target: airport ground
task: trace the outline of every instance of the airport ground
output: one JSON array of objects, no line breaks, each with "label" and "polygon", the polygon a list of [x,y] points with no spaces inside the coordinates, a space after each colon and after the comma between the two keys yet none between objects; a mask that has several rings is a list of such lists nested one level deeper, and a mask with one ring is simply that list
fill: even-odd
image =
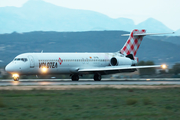
[{"label": "airport ground", "polygon": [[180,83],[179,79],[166,79],[168,78],[160,79],[151,78],[147,79],[115,79],[111,80],[107,79],[102,79],[104,80],[98,82],[91,79],[84,79],[73,83],[70,79],[57,80],[59,79],[22,79],[18,82],[8,79],[0,80],[0,120],[6,120],[4,119],[13,120],[17,119],[20,120],[26,120],[30,119],[39,120],[43,120],[48,119],[55,120],[59,119],[64,120],[102,120],[100,119],[109,120],[115,120],[119,119],[128,120],[136,120],[134,119],[142,120],[146,119],[159,120],[170,120],[168,119],[179,120],[180,118],[180,95],[179,97],[180,89]]},{"label": "airport ground", "polygon": [[[180,92],[180,88],[176,86],[156,88],[156,87],[152,89],[148,87],[147,88],[135,87],[132,86],[140,86],[138,85],[127,85],[133,87],[123,88],[119,89],[114,87],[108,86],[92,88],[91,87],[87,89],[83,88],[79,89],[77,88],[71,88],[71,86],[82,86],[86,87],[89,85],[65,85],[66,87],[70,87],[70,89],[52,90],[45,90],[42,88],[38,89],[24,90],[18,90],[14,89],[6,90],[0,90],[0,120],[26,120],[30,119],[39,120],[44,120],[48,119],[55,120],[114,120],[142,120],[146,119],[157,120],[169,120],[171,119],[176,120],[180,120],[180,98],[179,94]],[[24,86],[1,86],[4,87],[26,87]],[[170,86],[168,85],[157,85],[160,86]],[[59,85],[60,87],[64,87],[64,85]],[[42,86],[36,86],[37,88]],[[116,86],[121,86],[120,84]],[[148,86],[147,84],[143,86]]]},{"label": "airport ground", "polygon": [[0,82],[0,89],[9,90],[7,89],[20,90],[27,90],[38,89],[57,90],[61,90],[75,88],[81,89],[79,88],[85,89],[90,88],[94,88],[111,87],[120,89],[123,88],[148,88],[153,88],[157,89],[159,87],[179,87],[180,85],[180,79],[178,78],[135,78],[129,78],[127,79],[103,79],[100,81],[95,81],[92,79],[81,79],[78,81],[71,81],[71,79],[21,79],[18,81],[14,81],[11,79],[1,79]]}]

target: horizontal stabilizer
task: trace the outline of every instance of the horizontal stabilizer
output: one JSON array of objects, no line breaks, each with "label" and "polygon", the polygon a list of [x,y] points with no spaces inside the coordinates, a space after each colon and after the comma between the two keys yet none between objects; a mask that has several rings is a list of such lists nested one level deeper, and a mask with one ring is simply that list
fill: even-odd
[{"label": "horizontal stabilizer", "polygon": [[[170,33],[145,33],[137,34],[133,34],[133,36],[142,36],[151,35],[155,35],[168,34],[174,34],[176,32],[172,32]],[[120,36],[130,36],[130,34],[123,34]]]}]

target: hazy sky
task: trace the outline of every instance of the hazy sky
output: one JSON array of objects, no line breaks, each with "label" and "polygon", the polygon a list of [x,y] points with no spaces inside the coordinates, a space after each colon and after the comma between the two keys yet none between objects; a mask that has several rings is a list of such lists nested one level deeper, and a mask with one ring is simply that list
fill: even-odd
[{"label": "hazy sky", "polygon": [[[180,0],[44,0],[44,1],[52,3],[59,6],[76,9],[93,10],[104,14],[107,15],[112,18],[117,18],[121,17],[130,18],[134,20],[135,24],[137,24],[145,20],[150,17],[154,18],[160,21],[166,25],[168,27],[174,30],[180,29]],[[28,1],[29,0],[0,0],[0,7],[11,6],[21,7],[24,3]]]}]

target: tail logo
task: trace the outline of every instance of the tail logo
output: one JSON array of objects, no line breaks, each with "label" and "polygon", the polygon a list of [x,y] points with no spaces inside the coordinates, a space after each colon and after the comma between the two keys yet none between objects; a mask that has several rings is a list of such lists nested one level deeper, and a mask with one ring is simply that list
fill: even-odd
[{"label": "tail logo", "polygon": [[129,38],[123,47],[120,51],[121,54],[127,55],[132,54],[134,56],[135,56],[140,45],[142,40],[143,36],[136,36],[135,38],[134,34],[139,34],[144,33],[147,31],[143,30],[140,31],[136,29],[132,31],[129,37]]}]

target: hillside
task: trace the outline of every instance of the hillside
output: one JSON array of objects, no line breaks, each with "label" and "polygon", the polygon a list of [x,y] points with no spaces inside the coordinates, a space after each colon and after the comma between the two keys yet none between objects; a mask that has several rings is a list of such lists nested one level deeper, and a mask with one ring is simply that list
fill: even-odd
[{"label": "hillside", "polygon": [[[120,50],[126,41],[128,37],[122,37],[121,34],[127,34],[127,32],[121,31],[102,31],[80,32],[42,32],[40,31],[38,32],[16,33],[16,32],[9,34],[0,34],[0,59],[4,62],[0,62],[1,66],[2,66],[10,62],[13,58],[19,54],[29,52],[41,52],[42,50],[45,52],[115,52]],[[156,62],[157,64],[160,63],[170,63],[172,64],[180,61],[180,57],[177,55],[177,51],[180,51],[180,45],[178,45],[163,41],[155,39],[152,39],[146,36],[143,40],[139,50],[138,49],[137,56],[141,62],[141,60],[143,60],[147,61],[148,60],[152,60]]]},{"label": "hillside", "polygon": [[148,19],[141,23],[137,25],[135,25],[133,20],[125,18],[120,18],[114,19],[100,13],[88,10],[69,9],[69,8],[62,7],[46,2],[42,0],[29,0],[21,7],[0,7],[0,33],[11,33],[15,31],[20,33],[21,32],[42,31],[59,31],[63,32],[70,31],[92,31],[113,30],[119,30],[130,31],[133,29],[137,28],[144,29],[144,28],[149,32],[168,32],[172,31],[159,21],[156,20],[152,18]]},{"label": "hillside", "polygon": [[150,18],[146,20],[135,26],[135,28],[140,29],[146,29],[148,33],[152,33],[156,32],[157,33],[161,33],[163,30],[163,34],[164,33],[168,32],[166,33],[171,32],[173,31],[170,29],[162,23],[161,22],[156,20],[152,18]]},{"label": "hillside", "polygon": [[167,36],[169,37],[165,36],[148,36],[149,39],[158,40],[171,43],[178,45],[180,45],[180,36]]}]

